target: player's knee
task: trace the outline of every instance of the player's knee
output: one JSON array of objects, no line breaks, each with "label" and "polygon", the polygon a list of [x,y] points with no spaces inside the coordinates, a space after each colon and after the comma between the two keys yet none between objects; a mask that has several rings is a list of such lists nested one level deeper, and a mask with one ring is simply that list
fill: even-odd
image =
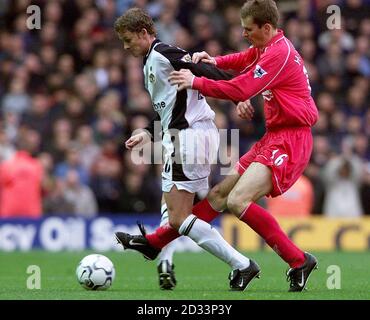
[{"label": "player's knee", "polygon": [[234,193],[231,193],[228,198],[227,201],[227,206],[230,212],[234,214],[235,216],[240,217],[240,216],[248,205],[249,205],[251,201],[248,199],[246,199],[243,197]]},{"label": "player's knee", "polygon": [[171,227],[177,230],[180,228],[182,222],[179,218],[175,216],[176,217],[172,216],[173,217],[169,216],[169,218],[168,222]]},{"label": "player's knee", "polygon": [[215,185],[208,194],[207,196],[208,200],[212,205],[212,207],[216,210],[220,211],[224,209],[225,209],[226,205],[227,197],[228,196],[223,194],[221,189],[219,185]]},{"label": "player's knee", "polygon": [[227,207],[231,213],[232,213],[237,216],[238,216],[238,213],[240,213],[240,206],[236,197],[229,196],[229,198],[227,200]]}]

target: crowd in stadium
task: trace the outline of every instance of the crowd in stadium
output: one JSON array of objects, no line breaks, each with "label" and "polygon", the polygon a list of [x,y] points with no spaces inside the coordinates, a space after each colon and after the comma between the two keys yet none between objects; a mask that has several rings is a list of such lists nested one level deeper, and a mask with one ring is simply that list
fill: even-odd
[{"label": "crowd in stadium", "polygon": [[[142,61],[127,54],[112,28],[115,21],[127,8],[134,6],[144,7],[155,20],[158,38],[166,43],[178,46],[192,53],[206,50],[212,57],[242,50],[249,46],[242,36],[239,12],[243,1],[193,0],[57,0],[53,1],[9,0],[0,3],[0,218],[14,216],[14,210],[32,211],[29,216],[53,214],[70,214],[90,217],[102,213],[159,212],[161,193],[161,165],[137,165],[133,163],[130,152],[124,149],[124,142],[134,129],[146,127],[154,115],[152,104],[143,84]],[[304,59],[320,118],[314,128],[314,148],[311,161],[300,184],[289,193],[288,197],[299,198],[301,193],[306,195],[306,213],[356,217],[370,213],[370,97],[369,93],[370,63],[370,4],[368,0],[319,1],[312,0],[277,1],[282,14],[280,25]],[[238,118],[233,102],[207,99],[216,113],[216,126],[223,129],[241,128],[239,146],[230,146],[220,151],[229,154],[233,152],[243,154],[264,132],[262,96],[251,100],[256,112],[251,122]],[[27,26],[27,7],[34,4],[41,8],[41,28],[30,30]],[[327,6],[336,3],[341,10],[340,29],[329,30]],[[214,170],[209,184],[213,185],[221,180],[219,167]],[[7,190],[18,179],[24,183],[13,194]],[[35,193],[41,185],[41,198]],[[24,171],[15,170],[20,165]],[[275,206],[267,200],[266,205]]]}]

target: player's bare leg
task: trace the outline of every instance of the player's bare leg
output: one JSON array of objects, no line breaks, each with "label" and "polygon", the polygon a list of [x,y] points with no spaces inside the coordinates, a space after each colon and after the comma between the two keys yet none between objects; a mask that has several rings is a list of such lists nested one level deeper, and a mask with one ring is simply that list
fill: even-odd
[{"label": "player's bare leg", "polygon": [[212,208],[216,210],[221,212],[226,209],[227,205],[227,200],[230,193],[240,178],[240,174],[234,169],[232,169],[225,179],[213,187],[208,193],[207,198]]},{"label": "player's bare leg", "polygon": [[193,203],[195,194],[184,190],[178,190],[174,185],[170,191],[171,192],[164,192],[164,198],[167,205],[168,212],[169,216],[169,223],[172,228],[179,229],[183,222],[189,215],[192,211]]},{"label": "player's bare leg", "polygon": [[300,250],[287,236],[280,227],[275,218],[264,209],[254,203],[261,198],[270,193],[273,187],[272,182],[272,174],[270,168],[258,162],[253,162],[247,169],[236,184],[228,197],[227,204],[229,210],[241,220],[245,222],[265,240],[271,248],[277,252],[292,268],[288,271],[288,278],[290,281],[290,291],[302,291],[305,287],[307,281],[310,274],[317,264],[316,258],[311,255]]},{"label": "player's bare leg", "polygon": [[256,162],[253,162],[247,169],[244,173],[236,183],[229,194],[227,201],[227,206],[231,212],[240,218],[240,216],[247,206],[254,202],[255,202],[265,195],[269,194],[272,189],[272,181],[271,170],[264,165]]}]

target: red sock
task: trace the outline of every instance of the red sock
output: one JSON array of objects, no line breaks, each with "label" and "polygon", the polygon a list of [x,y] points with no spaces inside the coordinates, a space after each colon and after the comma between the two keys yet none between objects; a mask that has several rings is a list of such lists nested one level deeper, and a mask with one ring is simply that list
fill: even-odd
[{"label": "red sock", "polygon": [[[159,227],[151,234],[147,234],[146,237],[150,245],[158,249],[161,249],[170,242],[180,236],[179,233],[168,224]],[[193,207],[192,212],[195,215],[199,218],[207,222],[209,222],[216,218],[219,214],[219,212],[213,209],[206,198],[199,202]]]},{"label": "red sock", "polygon": [[176,229],[173,228],[167,223],[162,226],[160,226],[152,233],[145,236],[148,241],[150,245],[158,249],[161,249],[169,243],[180,236]]},{"label": "red sock", "polygon": [[299,249],[288,237],[280,227],[275,218],[268,212],[257,204],[253,203],[245,209],[240,218],[240,219],[246,223],[265,240],[268,245],[285,261],[289,264],[291,268],[295,268],[301,266],[305,260],[304,252]]},{"label": "red sock", "polygon": [[206,198],[199,202],[193,207],[192,212],[193,214],[204,221],[209,222],[210,222],[216,218],[220,213],[212,208],[207,198]]}]

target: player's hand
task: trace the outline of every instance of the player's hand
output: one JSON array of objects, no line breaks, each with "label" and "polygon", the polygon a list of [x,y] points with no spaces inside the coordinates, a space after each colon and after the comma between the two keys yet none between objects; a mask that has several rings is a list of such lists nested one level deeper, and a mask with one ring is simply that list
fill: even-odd
[{"label": "player's hand", "polygon": [[178,85],[177,91],[180,91],[184,89],[191,89],[194,76],[191,72],[191,71],[186,69],[182,69],[179,71],[172,71],[168,79],[171,85]]},{"label": "player's hand", "polygon": [[254,113],[254,109],[250,102],[250,100],[246,100],[245,102],[239,102],[236,108],[237,109],[237,113],[240,118],[248,120],[252,120]]},{"label": "player's hand", "polygon": [[132,150],[135,146],[139,146],[144,144],[150,141],[150,139],[149,135],[145,132],[141,132],[141,133],[131,136],[125,143],[125,147],[130,150]]},{"label": "player's hand", "polygon": [[194,53],[192,57],[192,61],[193,63],[197,63],[201,61],[202,62],[211,64],[216,65],[216,61],[215,58],[211,57],[207,52],[203,51],[202,52],[198,52]]}]

